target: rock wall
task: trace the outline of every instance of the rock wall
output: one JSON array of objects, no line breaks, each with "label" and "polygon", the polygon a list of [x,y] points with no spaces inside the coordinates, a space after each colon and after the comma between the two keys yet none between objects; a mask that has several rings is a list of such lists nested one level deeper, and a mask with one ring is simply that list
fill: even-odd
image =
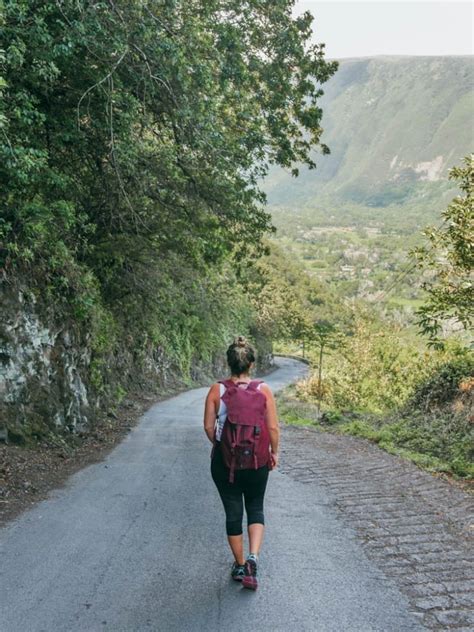
[{"label": "rock wall", "polygon": [[[2,319],[0,325],[0,440],[8,428],[8,438],[13,441],[24,442],[50,431],[67,430],[71,432],[84,431],[91,427],[100,415],[106,414],[108,407],[116,403],[118,391],[122,388],[152,392],[167,391],[187,383],[178,367],[174,366],[161,347],[149,347],[144,357],[138,358],[132,349],[124,348],[104,359],[105,389],[96,389],[91,378],[91,340],[87,331],[81,331],[75,322],[57,323],[52,313],[26,288],[3,283],[1,287]],[[191,363],[190,378],[196,383],[205,384],[228,373],[224,354],[220,353],[207,362],[199,361]],[[273,361],[270,342],[255,335],[258,352],[258,371],[263,374],[271,368]]]},{"label": "rock wall", "polygon": [[46,428],[53,430],[64,426],[71,430],[84,428],[93,414],[94,402],[89,399],[86,378],[90,361],[90,351],[85,340],[65,324],[61,326],[53,326],[50,320],[41,315],[37,300],[33,294],[24,289],[3,285],[2,290],[2,320],[0,329],[0,425],[6,425],[11,436],[33,435],[44,432]]}]

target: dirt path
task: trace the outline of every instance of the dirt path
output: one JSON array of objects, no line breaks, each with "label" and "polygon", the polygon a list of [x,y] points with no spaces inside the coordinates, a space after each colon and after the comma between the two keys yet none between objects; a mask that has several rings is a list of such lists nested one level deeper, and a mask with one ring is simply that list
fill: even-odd
[{"label": "dirt path", "polygon": [[367,441],[352,437],[319,432],[312,428],[283,425],[281,471],[300,482],[327,491],[332,505],[347,525],[354,528],[368,556],[391,578],[408,597],[422,624],[429,629],[466,631],[474,629],[474,497],[444,480],[422,471],[411,463],[386,453]]}]

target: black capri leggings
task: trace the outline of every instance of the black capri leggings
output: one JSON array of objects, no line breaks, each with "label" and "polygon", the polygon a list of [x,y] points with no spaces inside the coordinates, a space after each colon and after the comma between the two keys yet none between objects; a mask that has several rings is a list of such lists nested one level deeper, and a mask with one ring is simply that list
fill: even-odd
[{"label": "black capri leggings", "polygon": [[224,463],[219,443],[218,442],[211,462],[211,474],[224,506],[226,517],[226,535],[242,535],[243,503],[244,498],[247,517],[247,524],[258,523],[264,524],[264,514],[263,510],[264,498],[269,472],[269,466],[265,465],[257,469],[235,470],[234,483],[229,483],[229,470]]}]

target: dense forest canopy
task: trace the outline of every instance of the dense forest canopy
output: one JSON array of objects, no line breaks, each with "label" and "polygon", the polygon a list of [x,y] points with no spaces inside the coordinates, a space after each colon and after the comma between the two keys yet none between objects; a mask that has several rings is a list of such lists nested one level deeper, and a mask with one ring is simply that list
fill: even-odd
[{"label": "dense forest canopy", "polygon": [[187,376],[195,359],[208,359],[236,333],[258,329],[258,319],[238,278],[239,270],[267,250],[261,238],[273,228],[259,183],[272,163],[290,168],[297,163],[315,166],[310,150],[318,147],[323,154],[330,151],[321,139],[320,86],[336,71],[338,63],[324,60],[324,45],[310,44],[312,15],[292,16],[293,1],[159,0],[54,1],[5,0],[1,11],[0,196],[1,263],[4,282],[10,287],[20,280],[22,287],[50,308],[48,317],[64,322],[68,319],[84,331],[93,349],[90,371],[97,389],[104,388],[103,375],[115,350],[129,348],[135,365],[126,369],[135,374],[141,358],[159,349]]},{"label": "dense forest canopy", "polygon": [[[291,18],[291,1],[278,2],[50,2],[5,2],[3,18],[3,73],[1,179],[9,185],[2,192],[2,227],[6,243],[7,267],[17,261],[43,263],[43,272],[58,282],[66,267],[86,263],[99,277],[106,297],[113,297],[118,276],[124,292],[127,285],[137,289],[137,274],[160,254],[174,252],[194,266],[218,262],[231,250],[242,255],[270,226],[270,217],[262,208],[263,196],[256,183],[272,163],[289,166],[296,160],[312,165],[308,150],[319,142],[321,113],[314,78],[324,82],[338,66],[324,61],[322,47],[308,45],[311,15]],[[61,284],[69,285],[74,279],[62,279]]]}]

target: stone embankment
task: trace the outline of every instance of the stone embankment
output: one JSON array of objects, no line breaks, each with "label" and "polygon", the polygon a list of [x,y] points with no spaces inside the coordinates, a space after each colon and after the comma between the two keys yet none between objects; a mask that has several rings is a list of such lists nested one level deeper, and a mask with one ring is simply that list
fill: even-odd
[{"label": "stone embankment", "polygon": [[387,576],[392,578],[409,598],[416,614],[427,629],[465,632],[474,630],[474,496],[445,480],[418,469],[414,464],[384,452],[375,445],[358,438],[318,432],[316,429],[282,424],[280,471],[307,485],[320,486],[324,488],[334,509],[348,525],[352,527],[363,544],[367,555],[376,561]]}]

